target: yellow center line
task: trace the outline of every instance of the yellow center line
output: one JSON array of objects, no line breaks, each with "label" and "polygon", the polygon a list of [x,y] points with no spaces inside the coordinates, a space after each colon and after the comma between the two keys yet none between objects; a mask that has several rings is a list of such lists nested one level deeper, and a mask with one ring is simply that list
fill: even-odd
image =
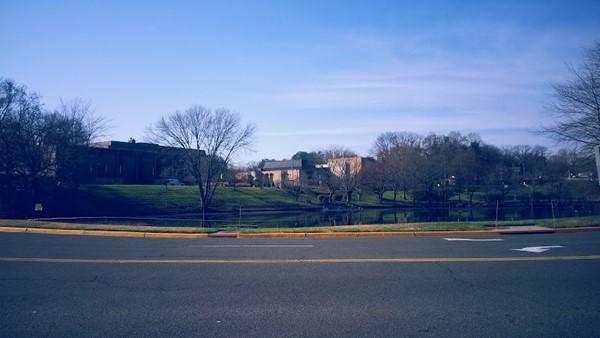
[{"label": "yellow center line", "polygon": [[454,258],[450,257],[424,258],[334,258],[296,259],[94,259],[62,258],[38,258],[16,257],[0,257],[0,262],[23,262],[46,263],[96,264],[197,264],[270,264],[315,263],[426,263],[449,262],[513,262],[536,261],[562,261],[585,260],[600,260],[600,255],[591,255],[589,256],[552,256],[530,257],[460,257]]}]

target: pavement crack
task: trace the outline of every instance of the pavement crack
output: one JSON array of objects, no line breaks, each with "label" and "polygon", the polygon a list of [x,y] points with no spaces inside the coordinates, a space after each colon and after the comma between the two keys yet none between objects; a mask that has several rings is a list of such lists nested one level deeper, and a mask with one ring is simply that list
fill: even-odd
[{"label": "pavement crack", "polygon": [[439,266],[444,270],[448,272],[451,278],[455,281],[459,283],[467,285],[472,288],[474,288],[475,287],[473,283],[469,281],[467,281],[457,277],[457,275],[454,271],[453,269],[448,266],[438,262],[439,263],[435,263]]}]

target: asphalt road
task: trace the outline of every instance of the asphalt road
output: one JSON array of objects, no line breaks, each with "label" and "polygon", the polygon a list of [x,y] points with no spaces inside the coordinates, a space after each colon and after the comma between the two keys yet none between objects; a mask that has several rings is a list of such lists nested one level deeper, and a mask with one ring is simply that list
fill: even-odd
[{"label": "asphalt road", "polygon": [[582,337],[600,336],[600,233],[495,236],[448,240],[442,237],[353,238],[341,239],[155,239],[43,235],[0,233],[0,337],[70,336],[103,337],[107,336],[306,337],[374,337],[425,336],[455,337],[509,336]]}]

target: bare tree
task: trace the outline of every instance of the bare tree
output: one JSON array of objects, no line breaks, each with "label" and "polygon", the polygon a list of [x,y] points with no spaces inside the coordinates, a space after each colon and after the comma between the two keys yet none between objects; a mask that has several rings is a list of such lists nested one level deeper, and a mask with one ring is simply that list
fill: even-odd
[{"label": "bare tree", "polygon": [[110,127],[107,119],[96,115],[89,102],[80,97],[69,101],[65,101],[61,99],[59,106],[55,111],[47,116],[47,122],[50,128],[51,132],[49,136],[56,152],[55,162],[56,175],[60,182],[77,186],[85,173],[80,169],[84,166],[86,159],[86,147],[103,137],[105,137]]},{"label": "bare tree", "polygon": [[383,197],[388,187],[388,178],[391,176],[387,173],[388,169],[383,162],[379,161],[368,167],[363,170],[360,174],[361,178],[360,183],[362,189],[375,193],[378,197],[380,204],[383,204]]},{"label": "bare tree", "polygon": [[39,100],[39,95],[34,92],[29,92],[25,86],[18,85],[12,80],[0,78],[0,180],[3,192],[0,198],[0,204],[6,207],[8,216],[12,216],[17,208],[17,192],[24,184],[23,177],[33,173],[27,168],[31,163],[31,157],[39,153],[36,149],[30,150],[26,149],[27,145],[39,144],[41,140],[26,136],[36,134],[35,130],[40,128],[39,120],[42,115],[42,105]]},{"label": "bare tree", "polygon": [[[355,152],[342,146],[336,145],[321,151],[327,161],[328,168],[333,175],[329,177],[331,182],[336,182],[332,185],[339,184],[337,188],[343,190],[345,202],[349,204],[352,198],[352,194],[359,188],[359,183],[360,179],[359,174],[362,168],[362,159],[357,156]],[[332,195],[331,188],[330,190],[330,196]]]},{"label": "bare tree", "polygon": [[370,151],[371,154],[378,157],[382,157],[389,156],[393,150],[399,144],[398,137],[398,133],[390,132],[386,132],[379,135],[374,142],[372,147]]},{"label": "bare tree", "polygon": [[541,146],[517,145],[505,149],[506,155],[514,161],[518,166],[520,170],[520,180],[532,180],[540,177],[546,165],[546,161],[548,154],[548,148]]},{"label": "bare tree", "polygon": [[198,105],[194,105],[182,112],[177,111],[160,119],[153,125],[147,128],[148,139],[159,144],[180,148],[188,171],[195,179],[198,186],[202,208],[207,209],[211,204],[217,185],[215,181],[231,162],[234,155],[243,150],[249,150],[253,143],[256,127],[250,123],[243,125],[239,114],[226,108],[219,108],[214,110]]},{"label": "bare tree", "polygon": [[404,131],[400,132],[387,132],[379,135],[371,148],[371,153],[376,156],[382,162],[384,167],[389,190],[392,190],[394,197],[394,203],[396,203],[399,191],[402,190],[404,194],[404,199],[406,199],[406,193],[409,187],[414,180],[415,172],[415,159],[420,151],[421,144],[423,140],[422,136],[411,132]]},{"label": "bare tree", "polygon": [[12,80],[0,78],[0,172],[4,173],[9,179],[22,166],[19,151],[21,147],[20,143],[24,130],[27,126],[33,127],[36,117],[42,116],[42,105],[39,100],[39,95],[34,92],[28,92],[25,86],[19,86]]},{"label": "bare tree", "polygon": [[282,180],[281,185],[282,189],[286,191],[288,193],[295,198],[296,202],[298,202],[300,198],[301,195],[305,193],[305,185],[301,182],[299,180],[293,181]]},{"label": "bare tree", "polygon": [[11,210],[16,204],[25,205],[17,202],[17,193],[34,193],[41,190],[52,191],[60,183],[69,183],[76,187],[78,183],[78,174],[82,172],[85,149],[91,140],[107,129],[104,118],[94,117],[89,105],[80,99],[68,103],[62,102],[58,110],[51,112],[45,110],[36,92],[28,92],[24,86],[17,85],[11,80],[0,80],[0,173],[4,193],[3,197]]},{"label": "bare tree", "polygon": [[330,160],[337,158],[350,157],[357,156],[354,152],[340,145],[336,145],[313,152],[320,161],[328,163],[320,170],[318,170],[319,182],[319,186],[323,185],[327,189],[328,195],[328,203],[333,203],[335,195],[343,186],[342,179],[340,174],[342,169],[337,161],[331,162]]},{"label": "bare tree", "polygon": [[548,135],[559,142],[570,144],[580,145],[590,151],[593,146],[600,145],[600,40],[584,51],[582,63],[578,66],[567,64],[568,76],[564,82],[553,85],[554,93],[552,99],[545,107],[546,111],[550,114],[551,120],[548,125],[542,127],[541,132]]},{"label": "bare tree", "polygon": [[320,183],[326,188],[328,195],[327,199],[328,203],[332,203],[334,201],[334,197],[336,193],[341,187],[341,182],[340,178],[331,171],[331,168],[327,168],[319,171],[320,173]]},{"label": "bare tree", "polygon": [[323,154],[325,160],[331,160],[329,159],[339,158],[352,157],[357,156],[355,152],[344,147],[339,145],[335,145],[323,150],[319,151],[319,153]]},{"label": "bare tree", "polygon": [[77,136],[77,143],[85,145],[88,145],[102,138],[107,136],[108,131],[111,127],[108,120],[104,117],[96,115],[94,110],[91,106],[91,103],[81,97],[66,101],[61,98],[58,107],[53,113],[57,117],[70,122],[70,124],[63,126],[68,128],[68,131],[75,133]]}]

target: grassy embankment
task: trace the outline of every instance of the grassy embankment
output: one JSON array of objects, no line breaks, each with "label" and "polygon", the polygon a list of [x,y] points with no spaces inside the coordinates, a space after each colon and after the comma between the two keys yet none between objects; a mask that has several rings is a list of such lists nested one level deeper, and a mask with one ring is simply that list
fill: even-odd
[{"label": "grassy embankment", "polygon": [[[132,216],[166,214],[173,214],[189,212],[200,212],[198,187],[192,186],[135,185],[89,185],[80,187],[78,194],[78,208],[80,214],[91,216]],[[236,189],[226,187],[218,188],[211,206],[217,211],[232,211],[240,208],[249,209],[298,209],[314,207],[311,203],[316,202],[316,197],[312,195],[302,195],[298,202],[289,194],[279,189],[240,188]]]},{"label": "grassy embankment", "polygon": [[[200,212],[198,187],[192,186],[136,185],[85,185],[80,187],[77,193],[77,207],[80,214],[88,216],[111,216],[171,214],[190,212]],[[320,207],[319,193],[312,191],[301,195],[297,202],[294,196],[282,189],[268,188],[244,188],[218,187],[211,206],[214,211],[237,211],[240,207],[246,210],[285,210],[296,209],[300,210]],[[371,193],[363,193],[360,200],[355,195],[352,204],[365,207],[382,206],[376,195]],[[386,193],[384,197],[387,206],[391,206],[393,199],[393,193]],[[399,195],[396,201],[400,204],[408,204],[413,202]]]},{"label": "grassy embankment", "polygon": [[[30,220],[0,220],[0,226],[11,227],[60,229],[91,230],[130,231],[147,232],[156,232],[163,233],[170,232],[193,233],[212,233],[223,230],[236,231],[243,233],[266,233],[270,232],[287,233],[312,233],[335,232],[391,232],[408,231],[412,232],[435,231],[468,231],[493,229],[495,226],[494,222],[452,222],[418,223],[342,226],[304,227],[292,228],[263,228],[251,229],[230,227],[222,228],[178,227],[176,222],[160,226],[122,225],[66,223]],[[498,227],[525,225],[538,225],[550,228],[600,227],[600,216],[587,216],[589,217],[565,218],[556,220],[548,219],[543,219],[531,221],[506,221],[498,222]]]}]

